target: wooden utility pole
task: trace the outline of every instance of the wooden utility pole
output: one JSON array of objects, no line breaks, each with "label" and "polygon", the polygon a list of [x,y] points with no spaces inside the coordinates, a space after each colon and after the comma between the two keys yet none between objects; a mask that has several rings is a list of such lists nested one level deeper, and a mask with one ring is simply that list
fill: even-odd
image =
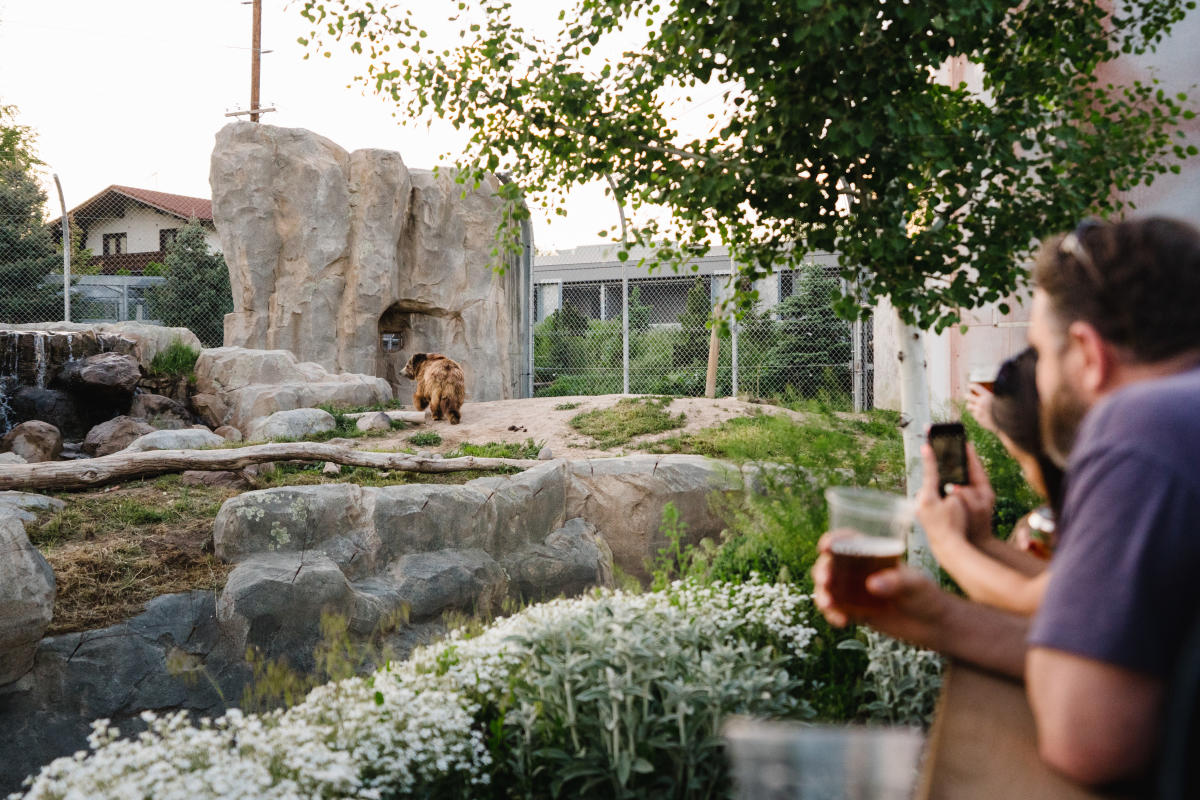
[{"label": "wooden utility pole", "polygon": [[251,56],[250,118],[251,122],[259,122],[259,100],[261,45],[261,0],[252,0],[252,33]]}]

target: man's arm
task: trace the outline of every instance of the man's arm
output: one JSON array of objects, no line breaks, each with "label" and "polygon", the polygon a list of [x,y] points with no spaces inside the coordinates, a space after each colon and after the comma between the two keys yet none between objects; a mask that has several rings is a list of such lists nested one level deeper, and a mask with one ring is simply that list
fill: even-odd
[{"label": "man's arm", "polygon": [[[867,590],[887,602],[878,610],[867,614],[856,614],[854,619],[891,636],[966,661],[986,670],[1020,679],[1024,675],[1026,639],[1028,622],[1025,618],[954,596],[942,590],[922,572],[908,567],[900,567],[875,573],[867,579]],[[819,544],[820,554],[813,568],[815,603],[831,624],[841,627],[850,620],[831,593],[831,543],[839,534],[835,532],[823,536]]]},{"label": "man's arm", "polygon": [[1137,672],[1062,651],[1035,646],[1028,652],[1026,673],[1028,694],[1036,722],[1039,749],[1042,759],[1069,778],[1083,784],[1099,785],[1136,774],[1150,763],[1157,748],[1164,690],[1162,682]]}]

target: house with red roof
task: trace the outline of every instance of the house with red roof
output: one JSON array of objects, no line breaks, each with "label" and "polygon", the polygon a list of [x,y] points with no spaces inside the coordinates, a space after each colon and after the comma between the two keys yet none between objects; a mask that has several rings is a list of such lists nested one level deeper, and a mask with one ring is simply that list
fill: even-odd
[{"label": "house with red roof", "polygon": [[72,222],[82,233],[84,246],[92,253],[102,275],[120,274],[141,275],[149,263],[163,261],[166,247],[178,230],[190,220],[196,220],[204,227],[210,250],[220,252],[220,245],[213,222],[211,200],[207,199],[117,185],[113,184],[68,212]]}]

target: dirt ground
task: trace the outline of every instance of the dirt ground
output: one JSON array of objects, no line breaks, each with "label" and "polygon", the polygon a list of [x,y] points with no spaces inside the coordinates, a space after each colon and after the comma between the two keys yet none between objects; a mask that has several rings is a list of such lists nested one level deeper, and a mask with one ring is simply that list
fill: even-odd
[{"label": "dirt ground", "polygon": [[359,446],[374,449],[399,449],[410,446],[406,439],[418,431],[431,430],[441,435],[443,444],[416,448],[433,452],[448,452],[464,442],[483,444],[490,442],[523,442],[529,439],[547,444],[556,458],[582,458],[615,456],[640,452],[640,445],[660,439],[714,426],[730,419],[764,413],[783,413],[801,419],[804,415],[780,407],[733,399],[675,398],[666,409],[673,417],[683,413],[687,421],[680,429],[637,437],[623,447],[599,450],[592,439],[575,431],[568,423],[574,416],[583,412],[611,407],[625,395],[611,395],[531,398],[476,403],[468,402],[463,406],[461,424],[453,425],[446,421],[434,421],[382,438],[359,440]]}]

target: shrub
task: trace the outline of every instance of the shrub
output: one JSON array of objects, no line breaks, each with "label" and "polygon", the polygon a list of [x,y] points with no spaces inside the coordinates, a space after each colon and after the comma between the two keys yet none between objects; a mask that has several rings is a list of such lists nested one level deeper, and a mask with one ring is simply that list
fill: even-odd
[{"label": "shrub", "polygon": [[917,648],[868,629],[864,629],[865,642],[858,640],[848,640],[841,643],[838,649],[862,651],[868,656],[863,689],[869,700],[863,707],[870,720],[886,724],[926,726],[931,722],[941,685],[943,664],[942,657],[934,652]]},{"label": "shrub", "polygon": [[442,444],[442,438],[440,434],[435,431],[421,431],[408,437],[408,442],[416,446],[435,446]]},{"label": "shrub", "polygon": [[224,316],[233,310],[229,271],[222,255],[208,250],[204,229],[198,222],[192,221],[179,230],[166,250],[163,272],[166,278],[164,283],[148,291],[150,313],[165,325],[187,327],[208,347],[220,347],[223,342]]},{"label": "shrub", "polygon": [[152,372],[159,375],[174,376],[186,376],[190,378],[194,375],[194,368],[200,354],[197,350],[183,343],[181,339],[175,337],[167,347],[155,354],[151,362],[150,368]]},{"label": "shrub", "polygon": [[812,709],[797,690],[813,631],[803,623],[811,603],[787,586],[758,584],[702,586],[678,583],[661,592],[639,595],[611,592],[541,604],[496,622],[476,637],[457,630],[439,643],[417,650],[407,662],[317,688],[292,709],[252,716],[233,709],[220,719],[191,726],[183,712],[164,718],[144,714],[151,730],[135,739],[119,740],[105,720],[96,723],[91,754],[58,759],[30,781],[29,800],[58,797],[168,797],[185,793],[190,800],[232,796],[277,797],[390,797],[455,798],[484,794],[513,797],[610,797],[723,796],[729,788],[718,729],[728,714],[809,717]]}]

